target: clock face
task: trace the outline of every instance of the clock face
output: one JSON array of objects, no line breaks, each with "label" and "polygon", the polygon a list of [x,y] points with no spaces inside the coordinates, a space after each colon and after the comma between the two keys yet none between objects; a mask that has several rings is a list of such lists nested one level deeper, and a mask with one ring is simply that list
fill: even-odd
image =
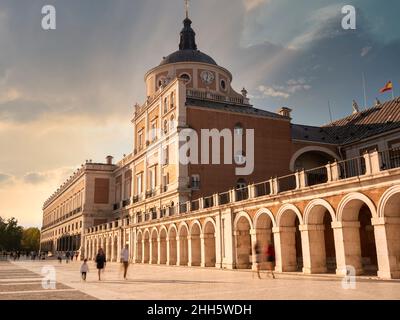
[{"label": "clock face", "polygon": [[203,71],[200,76],[204,84],[208,85],[212,84],[215,78],[214,74],[212,72],[208,71]]}]

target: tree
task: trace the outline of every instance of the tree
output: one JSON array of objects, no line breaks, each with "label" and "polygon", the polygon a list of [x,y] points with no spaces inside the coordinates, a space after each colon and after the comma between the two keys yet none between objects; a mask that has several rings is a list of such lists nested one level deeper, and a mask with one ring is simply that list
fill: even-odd
[{"label": "tree", "polygon": [[39,250],[40,242],[40,230],[37,228],[27,228],[29,229],[24,229],[23,232],[21,242],[21,246],[23,250],[30,251],[37,251]]},{"label": "tree", "polygon": [[18,226],[18,221],[14,218],[8,219],[6,223],[5,220],[0,217],[0,249],[8,251],[16,250],[20,250],[23,228],[20,226]]}]

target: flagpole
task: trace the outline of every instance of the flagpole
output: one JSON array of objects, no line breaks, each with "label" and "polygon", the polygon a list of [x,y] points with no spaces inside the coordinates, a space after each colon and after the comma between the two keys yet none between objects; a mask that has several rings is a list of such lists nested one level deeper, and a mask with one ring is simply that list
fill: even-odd
[{"label": "flagpole", "polygon": [[362,76],[363,87],[364,97],[364,107],[366,110],[367,106],[367,103],[366,88],[365,74],[363,71]]}]

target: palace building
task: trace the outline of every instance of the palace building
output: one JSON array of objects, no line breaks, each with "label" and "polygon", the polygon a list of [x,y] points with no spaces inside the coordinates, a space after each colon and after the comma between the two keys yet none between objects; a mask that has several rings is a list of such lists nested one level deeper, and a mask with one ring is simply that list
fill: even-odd
[{"label": "palace building", "polygon": [[[283,107],[275,113],[255,108],[251,105],[245,88],[239,93],[231,87],[232,74],[198,49],[191,19],[185,18],[177,51],[163,58],[160,64],[145,74],[146,98],[144,104],[135,106],[131,121],[134,135],[132,151],[116,164],[110,155],[103,164],[87,161],[43,204],[43,224],[41,236],[41,250],[55,252],[72,250],[81,252],[79,256],[94,259],[97,249],[104,248],[108,261],[119,261],[120,249],[128,243],[132,263],[159,264],[237,269],[254,267],[253,248],[256,242],[264,246],[271,242],[276,248],[276,272],[333,273],[342,275],[353,269],[357,275],[369,274],[384,278],[400,278],[400,134],[400,98],[381,103],[363,111],[355,110],[352,115],[321,127],[293,124],[289,108]],[[204,129],[219,131],[221,139],[201,135]],[[190,132],[203,139],[182,139],[182,132]],[[198,151],[182,149],[191,140]],[[235,140],[243,141],[243,148],[236,148]],[[245,172],[251,158],[252,170]],[[249,141],[250,132],[254,132],[254,139]]]}]

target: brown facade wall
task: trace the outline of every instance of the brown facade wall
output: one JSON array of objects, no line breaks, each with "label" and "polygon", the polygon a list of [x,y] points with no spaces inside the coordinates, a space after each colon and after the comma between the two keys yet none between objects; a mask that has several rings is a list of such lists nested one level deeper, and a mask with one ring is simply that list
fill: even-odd
[{"label": "brown facade wall", "polygon": [[[252,175],[240,177],[236,175],[235,171],[236,165],[197,165],[189,164],[189,177],[193,174],[200,174],[200,178],[201,190],[193,192],[192,197],[195,198],[229,190],[234,186],[239,178],[243,178],[247,183],[260,182],[265,181],[276,175],[284,175],[289,173],[289,163],[291,155],[291,147],[290,124],[288,121],[277,120],[231,113],[221,113],[207,109],[201,109],[189,107],[187,110],[187,121],[189,126],[198,132],[200,144],[200,129],[211,129],[215,128],[219,130],[227,128],[232,130],[237,123],[241,123],[244,129],[255,129],[254,171]],[[221,154],[223,154],[223,142],[221,138]],[[201,154],[199,151],[199,162],[201,158]],[[221,163],[224,159],[221,155]]]},{"label": "brown facade wall", "polygon": [[110,179],[100,178],[95,178],[94,202],[94,203],[99,204],[107,204],[109,201],[109,191]]}]

